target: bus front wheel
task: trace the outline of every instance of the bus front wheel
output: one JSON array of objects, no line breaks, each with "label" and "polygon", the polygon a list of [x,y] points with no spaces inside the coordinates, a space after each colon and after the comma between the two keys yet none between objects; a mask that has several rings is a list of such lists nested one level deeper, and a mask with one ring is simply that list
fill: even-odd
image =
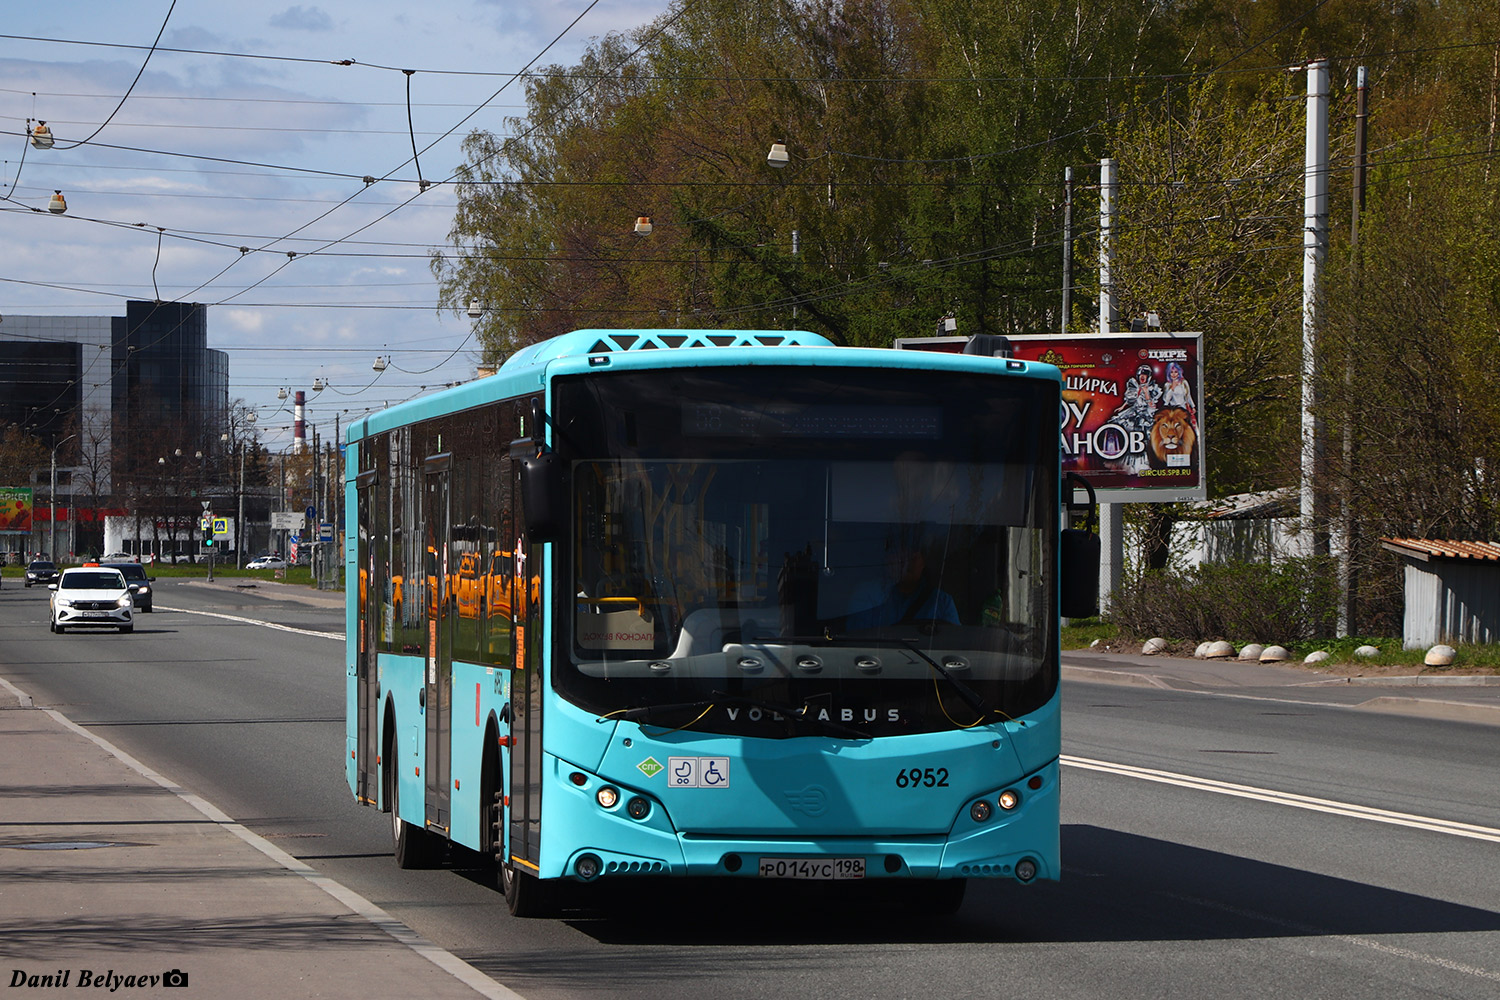
[{"label": "bus front wheel", "polygon": [[[401,869],[421,869],[434,867],[440,862],[442,843],[431,833],[403,820],[400,816],[399,805],[399,784],[394,773],[389,771],[386,776],[388,785],[387,791],[392,817],[393,852],[396,863]],[[391,759],[396,759],[393,745]]]},{"label": "bus front wheel", "polygon": [[968,880],[962,879],[941,880],[915,880],[898,884],[902,890],[904,906],[914,912],[930,916],[947,916],[955,913],[962,907]]},{"label": "bus front wheel", "polygon": [[500,865],[501,880],[508,909],[513,916],[525,918],[552,916],[555,910],[552,889],[541,880],[508,861]]}]

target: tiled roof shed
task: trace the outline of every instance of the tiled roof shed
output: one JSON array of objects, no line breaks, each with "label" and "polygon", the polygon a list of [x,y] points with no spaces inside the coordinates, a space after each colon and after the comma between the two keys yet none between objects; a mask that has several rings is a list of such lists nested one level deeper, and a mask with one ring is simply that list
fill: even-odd
[{"label": "tiled roof shed", "polygon": [[1479,643],[1500,641],[1500,542],[1484,542],[1389,538],[1382,538],[1382,547],[1403,557],[1405,602],[1402,643],[1406,649],[1425,648],[1437,643]]}]

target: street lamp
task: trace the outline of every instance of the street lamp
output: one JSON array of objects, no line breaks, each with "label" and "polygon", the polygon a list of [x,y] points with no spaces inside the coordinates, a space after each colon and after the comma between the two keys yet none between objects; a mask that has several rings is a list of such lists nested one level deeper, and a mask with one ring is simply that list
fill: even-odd
[{"label": "street lamp", "polygon": [[[231,443],[232,454],[237,453],[239,469],[237,496],[237,511],[235,529],[236,569],[242,568],[243,560],[244,491],[245,449],[241,441],[232,440],[228,432],[221,434],[221,441]],[[253,423],[255,416],[253,412],[248,416]]]},{"label": "street lamp", "polygon": [[[183,487],[183,478],[181,464],[184,453],[181,448],[175,448],[172,453],[173,462],[169,463],[167,457],[158,457],[157,463],[164,473],[170,473],[179,493],[178,501]],[[175,502],[171,508],[174,512],[168,520],[171,532],[169,539],[173,543],[172,564],[176,565],[178,552],[176,552],[177,542],[176,530],[180,526],[180,508]],[[194,455],[200,462],[200,481],[201,479],[201,462],[204,456],[200,449]],[[191,520],[187,528],[187,541],[191,543]]]},{"label": "street lamp", "polygon": [[55,143],[55,138],[45,121],[39,121],[30,130],[30,141],[34,148],[41,149],[51,149]]},{"label": "street lamp", "polygon": [[51,450],[51,465],[49,499],[49,558],[56,562],[56,511],[55,497],[57,485],[57,453],[59,448],[79,435],[73,434],[59,441],[55,440]]}]

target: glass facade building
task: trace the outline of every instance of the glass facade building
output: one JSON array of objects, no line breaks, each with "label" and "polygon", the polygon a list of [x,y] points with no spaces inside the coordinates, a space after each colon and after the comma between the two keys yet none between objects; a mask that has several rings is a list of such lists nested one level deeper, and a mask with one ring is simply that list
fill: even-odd
[{"label": "glass facade building", "polygon": [[207,309],[199,303],[127,302],[126,316],[113,318],[112,410],[117,426],[126,429],[132,442],[138,442],[146,451],[131,447],[116,436],[116,464],[123,469],[133,468],[149,450],[154,457],[160,428],[202,427],[207,448],[217,446],[219,430],[225,428],[229,410],[228,354],[207,348]]},{"label": "glass facade building", "polygon": [[[6,472],[0,486],[36,486],[40,515],[71,518],[74,506],[96,509],[110,506],[118,484],[138,482],[139,473],[153,472],[158,457],[178,448],[216,452],[229,418],[228,354],[207,348],[207,311],[203,304],[128,301],[124,316],[34,316],[5,313],[0,319],[0,426],[16,426],[55,453],[57,497],[49,496],[53,474],[50,465]],[[0,551],[20,551],[15,539],[0,540]],[[51,528],[43,544],[51,545]]]}]

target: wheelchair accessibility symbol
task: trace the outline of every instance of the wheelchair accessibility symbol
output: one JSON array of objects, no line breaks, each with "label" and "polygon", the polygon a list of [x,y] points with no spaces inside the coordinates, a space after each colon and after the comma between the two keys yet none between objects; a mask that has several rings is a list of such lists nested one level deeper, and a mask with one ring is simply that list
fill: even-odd
[{"label": "wheelchair accessibility symbol", "polygon": [[667,770],[669,787],[680,788],[728,788],[730,783],[730,757],[670,757]]}]

